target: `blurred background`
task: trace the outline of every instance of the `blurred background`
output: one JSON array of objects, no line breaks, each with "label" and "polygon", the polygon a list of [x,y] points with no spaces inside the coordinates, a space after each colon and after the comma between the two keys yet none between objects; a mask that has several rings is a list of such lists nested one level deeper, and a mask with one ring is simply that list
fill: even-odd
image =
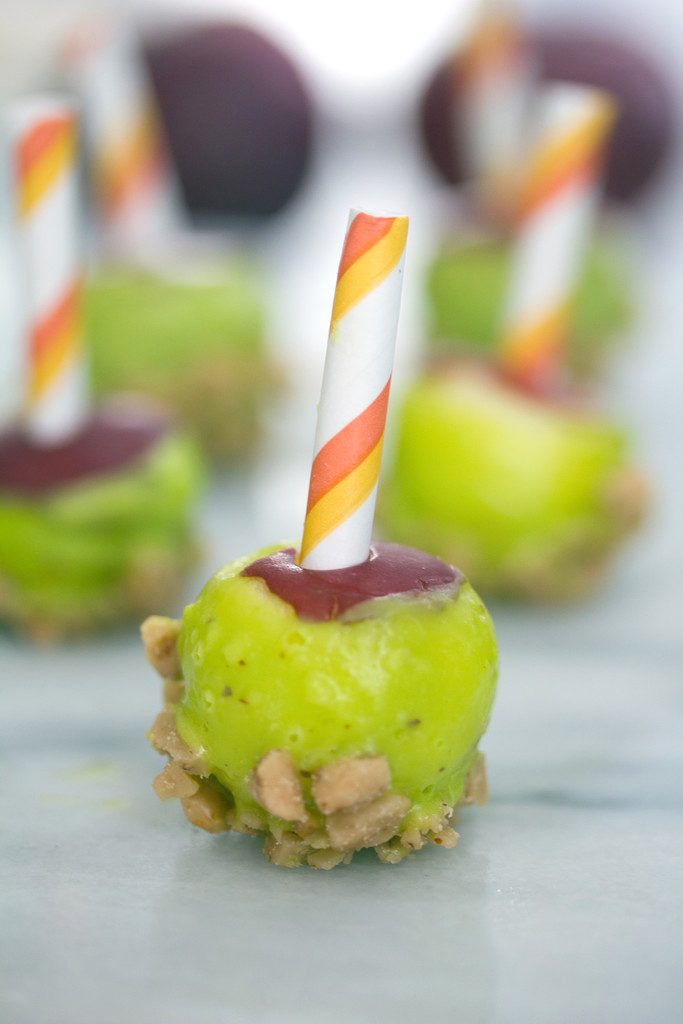
[{"label": "blurred background", "polygon": [[[169,114],[175,97],[167,82],[175,77],[177,94],[193,93],[192,60],[201,60],[201,46],[183,63],[169,41],[221,20],[256,29],[293,68],[298,82],[283,115],[292,121],[286,161],[279,154],[262,189],[274,188],[272,212],[229,209],[230,202],[193,210],[194,224],[216,230],[226,244],[252,257],[266,280],[267,341],[289,379],[292,417],[278,407],[277,429],[270,434],[278,452],[264,474],[269,479],[294,450],[299,456],[310,449],[337,260],[349,206],[410,214],[411,221],[393,401],[415,366],[425,333],[424,276],[445,219],[452,218],[459,199],[435,168],[423,143],[420,121],[425,92],[435,70],[466,35],[478,6],[465,0],[428,0],[418,8],[352,0],[337,10],[299,0],[224,2],[143,2],[110,4],[5,0],[0,31],[0,100],[55,82],[55,62],[77,23],[103,13],[134,22],[145,42]],[[683,208],[683,153],[680,130],[683,105],[683,75],[680,47],[683,15],[677,3],[661,0],[644,6],[634,0],[566,3],[555,0],[521,0],[515,7],[529,31],[591,32],[634,46],[652,65],[668,90],[675,125],[651,181],[623,211],[627,228],[638,239],[631,255],[637,266],[637,323],[633,326],[625,377],[657,379],[658,409],[667,408],[663,395],[677,376],[665,368],[668,358],[678,359],[678,346],[658,351],[656,338],[667,290],[679,287],[677,267]],[[299,474],[288,464],[285,488],[278,474],[275,491],[288,496],[283,528],[296,534],[304,502],[307,468],[304,459]],[[0,416],[11,417],[21,372],[15,347],[4,343],[0,393]],[[640,414],[613,374],[605,384],[605,394],[633,420]],[[282,69],[273,66],[273,56],[255,49],[252,61],[274,85]],[[248,146],[249,129],[243,118],[236,137],[222,145]],[[625,86],[636,71],[628,63],[612,72]],[[213,103],[204,134],[214,131],[222,109]],[[11,307],[10,272],[3,273],[5,310]],[[235,42],[223,40],[225,65],[233,59]],[[170,140],[187,150],[181,123]],[[191,164],[182,186],[193,189]],[[230,98],[240,104],[242,98],[237,91]]]}]

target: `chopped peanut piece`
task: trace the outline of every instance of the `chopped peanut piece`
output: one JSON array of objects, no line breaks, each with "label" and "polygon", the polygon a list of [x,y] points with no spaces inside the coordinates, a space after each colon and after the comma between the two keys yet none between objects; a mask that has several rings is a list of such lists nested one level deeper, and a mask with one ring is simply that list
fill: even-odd
[{"label": "chopped peanut piece", "polygon": [[205,776],[209,774],[208,767],[201,756],[190,749],[177,733],[174,714],[172,710],[167,709],[158,714],[148,735],[151,743],[157,751],[168,754],[170,758],[182,768],[196,775]]},{"label": "chopped peanut piece", "polygon": [[175,798],[184,798],[194,795],[199,789],[199,782],[177,764],[169,762],[158,776],[154,779],[153,788],[159,799],[164,800]]},{"label": "chopped peanut piece", "polygon": [[485,758],[483,754],[479,754],[470,771],[467,777],[462,802],[468,805],[475,804],[479,806],[486,804],[488,797],[488,785]]},{"label": "chopped peanut piece", "polygon": [[445,827],[439,834],[432,836],[430,842],[448,849],[454,848],[460,838],[459,833],[449,827]]},{"label": "chopped peanut piece", "polygon": [[184,695],[185,688],[183,682],[178,680],[165,679],[162,684],[162,700],[165,705],[174,705],[180,702]]},{"label": "chopped peanut piece", "polygon": [[255,833],[265,828],[265,822],[261,813],[248,808],[243,808],[239,814],[239,818],[240,824]]},{"label": "chopped peanut piece", "polygon": [[624,530],[629,531],[633,529],[641,523],[647,510],[648,500],[650,496],[650,489],[647,481],[639,471],[632,467],[624,467],[612,476],[604,492],[604,502],[609,511],[616,514]]},{"label": "chopped peanut piece", "polygon": [[329,870],[341,863],[344,858],[343,852],[329,849],[325,849],[309,853],[307,857],[307,862],[311,867],[324,870]]},{"label": "chopped peanut piece", "polygon": [[419,829],[414,828],[409,831],[404,832],[401,838],[401,844],[409,850],[420,850],[424,845],[425,841]]},{"label": "chopped peanut piece", "polygon": [[397,836],[389,841],[379,845],[375,848],[375,852],[382,863],[389,864],[398,864],[409,855],[409,849],[402,845]]},{"label": "chopped peanut piece", "polygon": [[307,851],[306,843],[291,832],[286,832],[278,839],[271,835],[267,837],[264,847],[264,853],[267,859],[276,866],[285,867],[299,867]]},{"label": "chopped peanut piece", "polygon": [[150,616],[143,623],[141,627],[141,634],[146,656],[149,662],[163,678],[176,678],[180,676],[181,670],[177,647],[177,641],[181,625],[180,620],[176,620],[162,616]]},{"label": "chopped peanut piece", "polygon": [[214,784],[208,781],[201,781],[196,793],[180,800],[186,817],[190,823],[211,833],[218,833],[229,830],[232,810],[228,796]]},{"label": "chopped peanut piece", "polygon": [[348,851],[378,845],[393,837],[410,806],[410,799],[396,794],[388,793],[358,808],[336,812],[327,818],[327,829],[333,849]]},{"label": "chopped peanut piece", "polygon": [[306,816],[303,795],[299,778],[292,757],[285,751],[276,749],[268,752],[257,762],[252,775],[251,786],[255,799],[268,813],[287,821],[302,821]]},{"label": "chopped peanut piece", "polygon": [[312,785],[312,792],[316,803],[323,813],[328,814],[347,809],[369,802],[386,791],[391,781],[389,766],[385,756],[346,758],[325,765],[316,772]]}]

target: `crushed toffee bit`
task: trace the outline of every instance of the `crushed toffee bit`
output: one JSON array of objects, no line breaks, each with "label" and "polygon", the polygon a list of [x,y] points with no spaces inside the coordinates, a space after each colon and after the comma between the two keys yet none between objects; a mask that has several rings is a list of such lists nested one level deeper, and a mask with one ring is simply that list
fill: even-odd
[{"label": "crushed toffee bit", "polygon": [[177,733],[173,710],[167,709],[158,714],[149,733],[150,741],[157,751],[168,754],[172,761],[176,762],[180,767],[192,773],[203,777],[209,774],[208,768],[201,755],[191,750]]},{"label": "crushed toffee bit", "polygon": [[202,780],[196,793],[180,800],[186,817],[190,823],[211,833],[218,833],[229,830],[232,811],[230,800],[225,792],[209,780]]},{"label": "crushed toffee bit", "polygon": [[178,680],[164,679],[162,686],[162,700],[165,705],[174,705],[180,702],[183,698],[185,689],[182,681]]},{"label": "crushed toffee bit", "polygon": [[330,815],[327,819],[327,829],[333,849],[352,851],[366,847],[376,846],[392,838],[396,833],[401,822],[410,807],[410,800],[398,794],[387,793],[358,808],[339,811]]},{"label": "crushed toffee bit", "polygon": [[174,679],[180,677],[181,669],[177,646],[177,641],[181,625],[180,620],[175,620],[167,617],[154,615],[147,618],[141,626],[141,632],[145,653],[148,661],[163,678]]},{"label": "crushed toffee bit", "polygon": [[325,870],[329,870],[341,863],[345,856],[344,852],[330,849],[321,849],[323,850],[314,851],[308,854],[307,859],[308,865],[314,868]]},{"label": "crushed toffee bit", "polygon": [[488,786],[485,757],[482,753],[479,753],[467,777],[462,802],[467,805],[475,804],[479,806],[486,804],[488,797]]},{"label": "crushed toffee bit", "polygon": [[276,866],[289,867],[296,867],[300,865],[308,849],[306,842],[298,837],[292,832],[284,832],[278,840],[272,834],[267,837],[264,847],[264,853],[267,859]]},{"label": "crushed toffee bit", "polygon": [[158,776],[154,779],[153,788],[159,799],[163,801],[173,798],[183,799],[194,795],[199,790],[199,781],[174,762],[169,762]]},{"label": "crushed toffee bit", "polygon": [[430,838],[430,842],[448,849],[455,847],[460,837],[458,833],[450,827],[446,827],[441,832]]},{"label": "crushed toffee bit", "polygon": [[325,765],[315,773],[312,789],[313,798],[322,812],[328,814],[347,809],[369,802],[385,792],[391,781],[390,770],[386,757],[345,758]]},{"label": "crushed toffee bit", "polygon": [[259,804],[269,813],[286,821],[301,821],[305,819],[306,814],[300,781],[292,757],[285,751],[277,749],[268,752],[257,763],[253,771],[251,783],[253,795]]}]

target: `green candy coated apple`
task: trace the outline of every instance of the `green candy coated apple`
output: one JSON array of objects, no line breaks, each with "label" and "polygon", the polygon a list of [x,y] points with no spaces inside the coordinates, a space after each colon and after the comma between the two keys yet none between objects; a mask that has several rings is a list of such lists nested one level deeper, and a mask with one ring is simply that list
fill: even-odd
[{"label": "green candy coated apple", "polygon": [[407,394],[399,416],[395,456],[380,503],[380,520],[386,537],[419,547],[460,566],[484,593],[548,600],[578,597],[599,584],[610,556],[643,516],[646,495],[643,480],[630,466],[625,433],[605,419],[571,407],[554,405],[516,390],[482,370],[467,367],[420,379]]},{"label": "green candy coated apple", "polygon": [[373,846],[383,861],[395,862],[428,841],[449,847],[458,838],[448,824],[455,805],[483,798],[483,763],[476,747],[489,719],[497,675],[497,649],[491,620],[480,599],[466,580],[446,597],[371,600],[358,621],[308,621],[300,619],[292,606],[271,592],[262,579],[239,575],[262,552],[227,565],[209,581],[195,603],[185,609],[181,625],[155,617],[142,626],[148,657],[163,676],[182,678],[185,688],[158,718],[150,734],[153,745],[173,758],[154,785],[160,797],[180,796],[189,819],[212,832],[230,828],[266,833],[266,855],[275,863],[290,867],[303,863],[326,868],[348,859],[356,849]]},{"label": "green candy coated apple", "polygon": [[[427,281],[431,339],[437,344],[452,343],[479,353],[491,352],[497,339],[509,274],[510,248],[500,240],[479,238],[446,244],[429,267]],[[605,351],[628,325],[632,312],[631,281],[615,240],[602,236],[593,242],[587,254],[584,272],[575,298],[568,352],[568,363],[578,375],[586,376],[596,371],[604,360]]]},{"label": "green candy coated apple", "polygon": [[175,431],[154,444],[139,462],[122,470],[96,476],[40,496],[25,497],[0,492],[0,616],[38,641],[53,641],[72,634],[86,633],[140,616],[163,604],[170,611],[185,576],[196,560],[197,549],[189,519],[203,478],[203,463],[194,443]]},{"label": "green candy coated apple", "polygon": [[264,347],[262,297],[254,275],[245,267],[213,268],[209,279],[200,274],[196,280],[165,278],[143,270],[114,267],[102,270],[92,277],[86,290],[86,311],[93,384],[97,394],[108,395],[133,390],[156,398],[172,409],[196,435],[207,452],[219,461],[247,456],[259,446],[263,405],[275,386],[276,375]]}]

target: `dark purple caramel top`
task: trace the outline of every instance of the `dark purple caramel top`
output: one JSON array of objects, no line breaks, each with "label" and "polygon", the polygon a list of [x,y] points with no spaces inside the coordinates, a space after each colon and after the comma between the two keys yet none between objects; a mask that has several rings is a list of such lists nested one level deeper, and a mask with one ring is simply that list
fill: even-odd
[{"label": "dark purple caramel top", "polygon": [[447,590],[455,594],[464,578],[456,569],[436,558],[415,549],[393,544],[378,543],[371,547],[369,558],[364,563],[336,570],[307,570],[296,564],[296,551],[292,548],[278,551],[257,560],[242,570],[241,575],[263,579],[272,593],[291,605],[302,619],[323,621],[337,618],[354,606],[376,598],[399,597],[417,598]]},{"label": "dark purple caramel top", "polygon": [[157,411],[145,405],[139,406],[130,402],[94,412],[75,435],[56,445],[37,444],[16,427],[0,434],[0,491],[29,496],[39,496],[97,475],[116,472],[144,455],[169,429],[169,420]]}]

